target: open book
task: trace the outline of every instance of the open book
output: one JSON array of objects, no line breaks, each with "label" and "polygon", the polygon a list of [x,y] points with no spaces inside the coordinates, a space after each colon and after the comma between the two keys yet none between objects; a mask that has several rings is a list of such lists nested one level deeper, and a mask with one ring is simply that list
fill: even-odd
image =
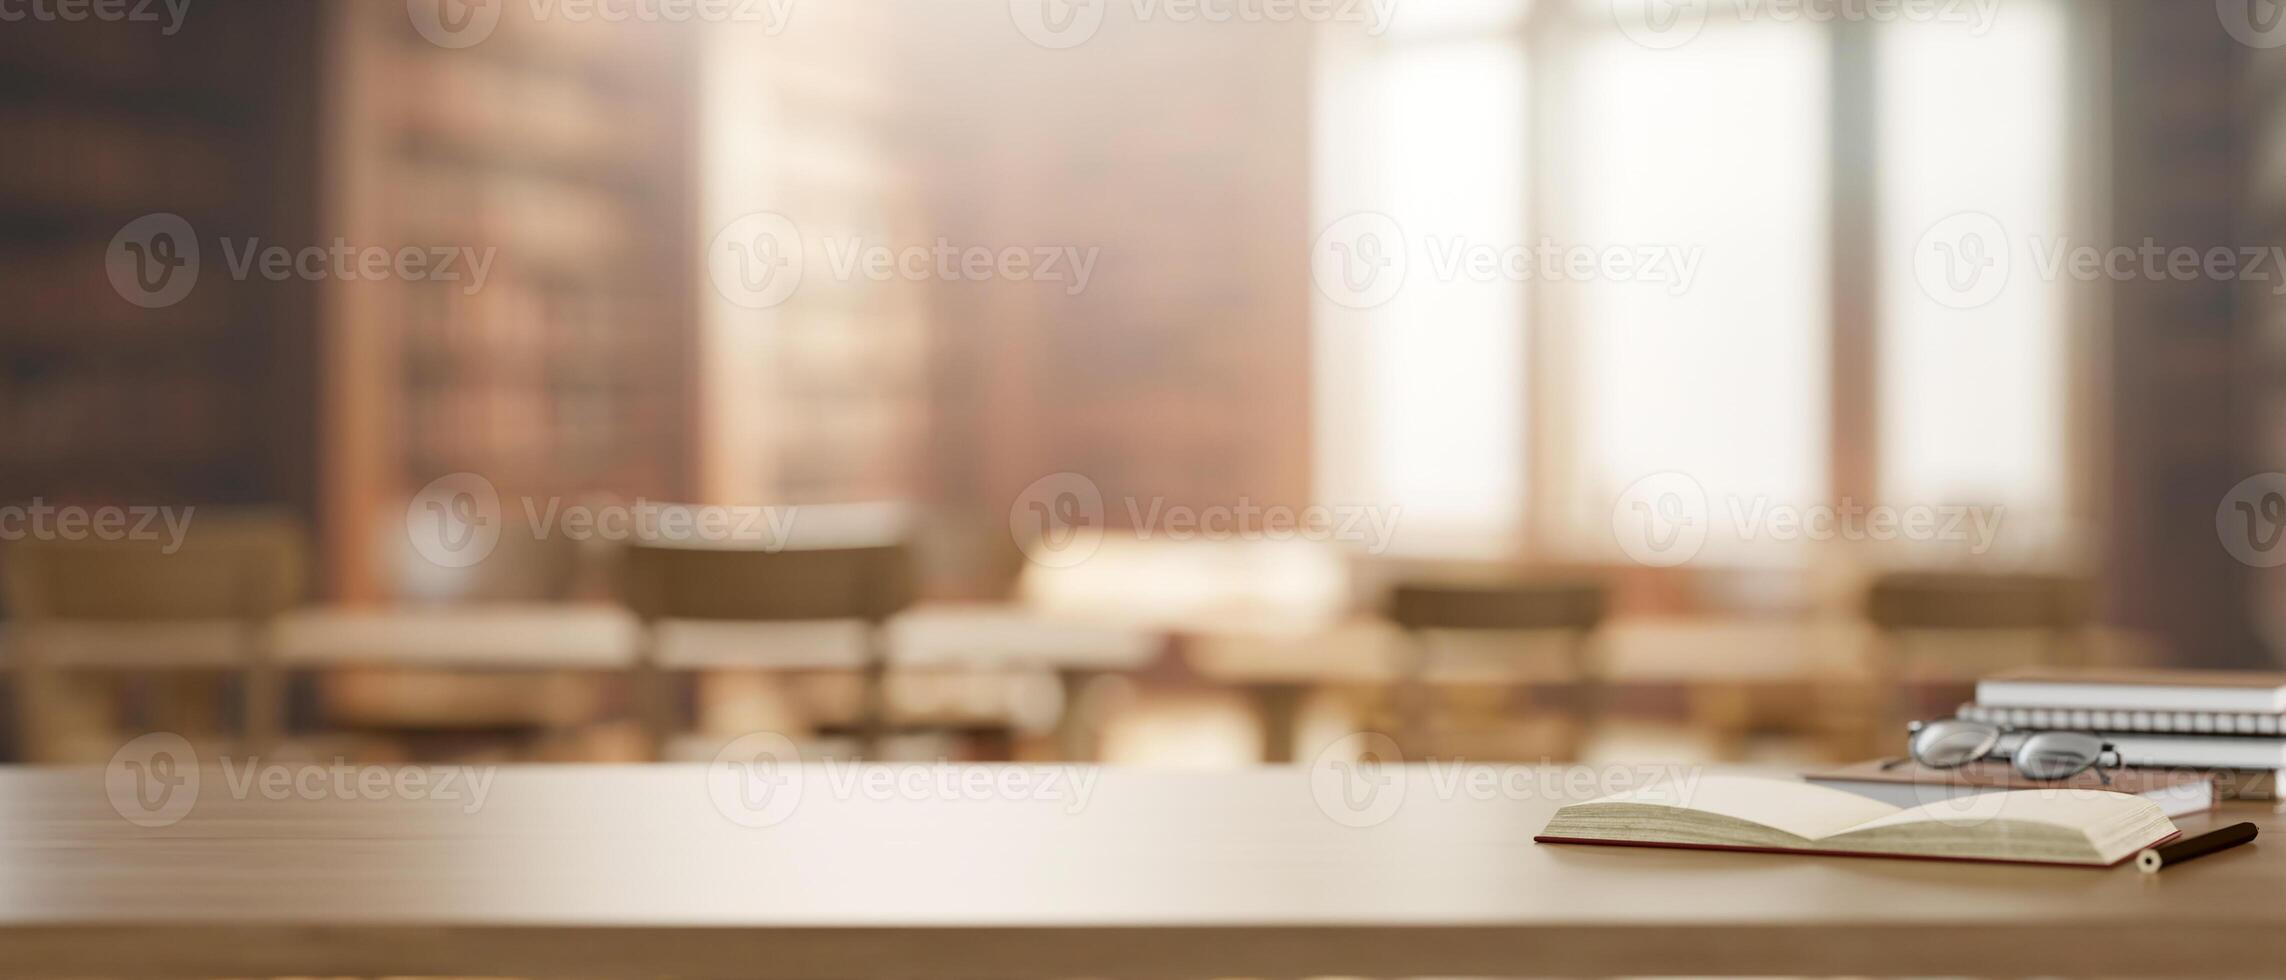
[{"label": "open book", "polygon": [[1542,842],[1685,847],[2108,866],[2179,833],[2154,802],[2124,793],[2063,789],[2037,789],[1983,794],[1903,809],[1850,793],[1785,779],[1706,775],[1693,779],[1674,780],[1561,808],[1535,840]]}]

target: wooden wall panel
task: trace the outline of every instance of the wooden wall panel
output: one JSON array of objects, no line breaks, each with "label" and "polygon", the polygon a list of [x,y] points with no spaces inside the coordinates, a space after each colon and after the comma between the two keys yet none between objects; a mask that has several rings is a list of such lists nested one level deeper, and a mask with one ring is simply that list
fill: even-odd
[{"label": "wooden wall panel", "polygon": [[[2114,283],[2110,420],[2111,506],[2103,572],[2108,620],[2154,634],[2176,662],[2217,666],[2267,663],[2269,659],[2250,626],[2249,569],[2232,559],[2216,539],[2215,508],[2248,470],[2245,390],[2233,384],[2235,358],[2248,315],[2232,282],[2138,278]],[[2236,241],[2243,198],[2236,173],[2241,146],[2233,96],[2248,50],[2230,38],[2208,4],[2195,11],[2160,0],[2124,0],[2113,6],[2112,244],[2134,245],[2145,240],[2204,248]]]}]

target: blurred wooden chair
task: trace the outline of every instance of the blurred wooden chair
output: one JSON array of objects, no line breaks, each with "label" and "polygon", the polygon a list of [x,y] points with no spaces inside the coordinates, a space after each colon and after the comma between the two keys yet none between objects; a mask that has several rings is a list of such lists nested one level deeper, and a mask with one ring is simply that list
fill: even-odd
[{"label": "blurred wooden chair", "polygon": [[[1408,638],[1396,688],[1400,738],[1407,749],[1433,750],[1432,724],[1442,701],[1434,648],[1439,635],[1503,635],[1507,643],[1524,643],[1526,633],[1555,634],[1557,665],[1569,688],[1565,722],[1553,757],[1577,760],[1590,731],[1599,719],[1604,695],[1602,674],[1593,636],[1609,608],[1606,586],[1586,579],[1550,579],[1499,584],[1398,584],[1389,595],[1388,616]],[[1534,689],[1544,686],[1544,678],[1530,676],[1507,684],[1507,705],[1528,704]]]},{"label": "blurred wooden chair", "polygon": [[266,752],[282,734],[284,695],[270,646],[272,622],[304,596],[305,541],[297,523],[273,514],[196,515],[178,549],[169,554],[159,542],[21,541],[8,548],[4,592],[13,617],[10,650],[25,759],[32,761],[60,761],[65,737],[56,716],[64,676],[83,672],[173,674],[188,672],[236,673],[241,682],[240,752]]},{"label": "blurred wooden chair", "polygon": [[[1929,659],[1915,641],[1930,638],[1997,640],[2008,632],[2024,634],[2033,641],[2030,660],[2041,665],[2065,666],[2087,663],[2094,656],[2091,639],[2092,586],[2084,579],[2063,575],[1911,572],[1881,574],[1869,585],[1864,612],[1878,635],[1872,647],[1871,673],[1887,709],[1881,724],[1892,732],[1927,706],[1918,703],[1914,667]],[[1972,663],[1941,680],[1967,684],[1999,664]]]},{"label": "blurred wooden chair", "polygon": [[[447,567],[430,560],[412,541],[411,532],[402,524],[389,524],[382,536],[396,605],[401,608],[480,605],[490,607],[546,606],[569,603],[582,594],[593,595],[600,590],[607,547],[601,542],[582,541],[560,530],[546,534],[516,512],[516,504],[509,504],[496,541],[480,561],[460,567]],[[609,505],[582,499],[572,503]]]},{"label": "blurred wooden chair", "polygon": [[[853,670],[863,678],[854,729],[863,755],[878,755],[887,717],[885,623],[913,603],[914,593],[910,547],[902,540],[877,543],[792,544],[781,549],[696,543],[635,543],[621,555],[621,598],[645,626],[637,683],[640,716],[655,751],[663,754],[677,728],[679,713],[669,686],[672,673],[710,669]],[[794,628],[760,639],[748,632],[716,628],[773,624]]]},{"label": "blurred wooden chair", "polygon": [[510,518],[489,554],[467,567],[443,567],[422,556],[402,526],[390,528],[397,598],[388,604],[302,608],[280,617],[275,652],[281,668],[313,676],[319,711],[335,734],[379,739],[393,745],[462,743],[534,745],[577,741],[585,726],[606,713],[607,693],[636,663],[638,625],[628,611],[609,601],[580,601],[582,581],[601,577],[601,550],[566,534],[536,534],[526,521]]}]

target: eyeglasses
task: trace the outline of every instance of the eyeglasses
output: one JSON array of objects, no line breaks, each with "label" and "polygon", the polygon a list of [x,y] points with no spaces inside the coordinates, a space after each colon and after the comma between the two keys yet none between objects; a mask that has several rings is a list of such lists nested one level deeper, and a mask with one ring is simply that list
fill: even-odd
[{"label": "eyeglasses", "polygon": [[[2026,736],[2009,757],[2014,769],[2026,779],[2045,781],[2062,780],[2093,768],[2104,785],[2111,783],[2107,769],[2120,767],[2123,763],[2115,747],[2096,734],[2071,732],[2038,732]],[[2008,730],[1989,723],[1949,720],[1927,723],[1916,721],[1909,724],[1908,759],[1932,769],[1954,769],[1991,756]],[[1904,763],[1907,759],[1898,759],[1884,764],[1884,770]]]}]

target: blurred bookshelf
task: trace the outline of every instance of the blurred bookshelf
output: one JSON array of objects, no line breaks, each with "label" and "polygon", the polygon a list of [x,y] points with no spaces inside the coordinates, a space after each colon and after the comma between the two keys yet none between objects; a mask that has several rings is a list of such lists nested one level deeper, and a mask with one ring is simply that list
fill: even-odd
[{"label": "blurred bookshelf", "polygon": [[461,278],[335,283],[327,316],[325,471],[329,576],[341,595],[355,599],[391,594],[386,546],[409,498],[434,479],[463,471],[483,475],[506,497],[609,495],[677,500],[692,482],[690,375],[694,354],[690,240],[692,41],[686,26],[538,18],[523,5],[504,5],[499,26],[483,43],[452,50],[428,42],[396,6],[337,5],[328,141],[329,214],[351,242],[389,248],[472,249],[491,258],[480,290],[471,255],[456,263]]},{"label": "blurred bookshelf", "polygon": [[[2251,393],[2238,408],[2243,432],[2237,433],[2243,474],[2286,471],[2286,296],[2281,296],[2275,282],[2265,279],[2243,283],[2236,298],[2243,331],[2229,354],[2232,384]],[[2235,79],[2240,92],[2235,106],[2240,134],[2243,207],[2238,208],[2234,242],[2286,241],[2286,48],[2244,48],[2245,65]],[[2250,574],[2245,599],[2260,640],[2272,651],[2286,649],[2286,575]]]},{"label": "blurred bookshelf", "polygon": [[710,185],[703,208],[706,239],[744,215],[764,211],[789,219],[804,240],[806,265],[800,287],[782,303],[761,311],[716,301],[708,318],[710,359],[717,360],[708,445],[710,498],[741,503],[800,504],[912,499],[923,478],[921,450],[927,431],[928,288],[926,283],[836,274],[834,257],[853,248],[925,248],[933,241],[909,147],[899,136],[912,93],[901,85],[894,48],[883,43],[903,15],[896,4],[839,4],[801,9],[797,28],[775,36],[762,24],[720,24],[710,28],[710,76],[704,96]]},{"label": "blurred bookshelf", "polygon": [[[161,24],[25,20],[0,33],[0,122],[12,149],[0,155],[0,312],[0,486],[7,501],[309,508],[307,347],[301,329],[312,291],[303,283],[235,283],[214,251],[221,240],[295,240],[306,236],[311,190],[295,163],[306,158],[316,15],[300,4],[274,9],[237,5],[201,10],[168,35]],[[106,259],[115,234],[151,214],[175,214],[187,221],[208,256],[198,285],[173,305],[146,310],[112,289]]]},{"label": "blurred bookshelf", "polygon": [[[970,523],[967,535],[1014,563],[1005,516],[1028,484],[1061,471],[1082,473],[1100,487],[1112,527],[1128,524],[1127,497],[1149,506],[1306,505],[1310,502],[1310,282],[1306,242],[1311,241],[1309,168],[1311,32],[1280,25],[1137,23],[1115,5],[1102,29],[1075,50],[1044,52],[1003,24],[962,23],[956,11],[932,8],[903,63],[915,98],[909,129],[926,142],[928,206],[954,243],[1093,250],[1097,260],[1084,290],[1053,282],[936,283],[937,343],[930,352],[933,392],[929,495],[942,512]],[[969,589],[990,595],[1013,566],[963,572]],[[1117,107],[1117,114],[1075,111],[1082,106]],[[960,36],[962,45],[933,45],[938,36]]]}]

